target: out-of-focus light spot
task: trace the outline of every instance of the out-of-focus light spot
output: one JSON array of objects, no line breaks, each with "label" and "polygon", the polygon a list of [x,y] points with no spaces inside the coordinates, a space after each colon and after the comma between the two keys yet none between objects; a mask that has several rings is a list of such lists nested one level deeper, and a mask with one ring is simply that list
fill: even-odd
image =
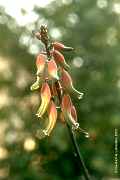
[{"label": "out-of-focus light spot", "polygon": [[33,151],[36,147],[36,143],[34,139],[32,138],[27,138],[26,140],[25,138],[24,145],[24,149],[27,151]]},{"label": "out-of-focus light spot", "polygon": [[28,50],[30,52],[28,53],[35,54],[39,53],[40,49],[39,49],[38,45],[34,44],[31,44]]},{"label": "out-of-focus light spot", "polygon": [[24,123],[21,119],[19,115],[16,113],[12,113],[12,116],[11,114],[10,120],[14,128],[18,129],[22,129],[24,125]]},{"label": "out-of-focus light spot", "polygon": [[9,166],[5,167],[0,168],[0,179],[6,179],[7,178],[8,180],[9,172]]},{"label": "out-of-focus light spot", "polygon": [[10,60],[6,58],[0,57],[0,76],[5,79],[8,80],[12,77],[12,72]]},{"label": "out-of-focus light spot", "polygon": [[28,46],[30,40],[30,36],[28,36],[24,34],[22,35],[21,36],[19,40],[20,44]]},{"label": "out-of-focus light spot", "polygon": [[114,3],[113,6],[112,11],[116,13],[116,14],[120,14],[120,3],[116,2],[118,3]]},{"label": "out-of-focus light spot", "polygon": [[23,89],[27,86],[27,82],[28,84],[30,80],[30,75],[29,74],[26,70],[21,67],[20,69],[20,66],[18,72],[17,70],[16,79],[16,86],[21,89]]},{"label": "out-of-focus light spot", "polygon": [[58,28],[54,28],[50,30],[50,34],[53,38],[58,39],[56,38],[61,38],[61,32]]},{"label": "out-of-focus light spot", "polygon": [[120,80],[118,80],[117,85],[118,88],[120,88]]},{"label": "out-of-focus light spot", "polygon": [[78,68],[80,68],[83,64],[84,61],[83,60],[81,57],[75,57],[73,60],[73,65]]},{"label": "out-of-focus light spot", "polygon": [[4,108],[2,107],[10,105],[11,101],[11,99],[8,93],[8,89],[4,89],[6,88],[0,90],[0,108]]},{"label": "out-of-focus light spot", "polygon": [[100,9],[105,8],[106,8],[108,4],[107,0],[97,0],[97,4],[98,8],[102,8]]},{"label": "out-of-focus light spot", "polygon": [[117,32],[116,28],[112,27],[108,29],[106,37],[106,41],[108,45],[112,46],[116,45],[118,41],[117,38]]},{"label": "out-of-focus light spot", "polygon": [[62,0],[62,3],[68,5],[72,3],[72,0]]},{"label": "out-of-focus light spot", "polygon": [[35,106],[35,105],[39,104],[39,99],[38,94],[33,94],[30,96],[29,97],[28,102],[29,100],[30,104]]},{"label": "out-of-focus light spot", "polygon": [[17,139],[21,137],[17,135],[19,134],[15,131],[10,131],[6,133],[5,140],[6,143],[11,144],[15,143],[17,141],[19,140]]},{"label": "out-of-focus light spot", "polygon": [[0,122],[0,144],[2,144],[2,140],[3,142],[4,138],[3,139],[5,132],[7,129],[9,125],[7,120],[5,119],[1,119]]},{"label": "out-of-focus light spot", "polygon": [[72,13],[70,15],[69,13],[67,20],[67,24],[71,26],[72,25],[76,24],[79,20],[78,16],[76,15],[78,14]]},{"label": "out-of-focus light spot", "polygon": [[2,147],[0,147],[0,160],[6,159],[8,156],[8,152],[6,148]]}]

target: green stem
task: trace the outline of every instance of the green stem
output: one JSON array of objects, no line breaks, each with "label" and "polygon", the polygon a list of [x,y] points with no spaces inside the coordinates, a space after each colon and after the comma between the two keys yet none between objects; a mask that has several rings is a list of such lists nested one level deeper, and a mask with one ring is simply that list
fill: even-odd
[{"label": "green stem", "polygon": [[79,149],[78,142],[77,144],[76,138],[73,131],[72,130],[68,124],[67,125],[68,131],[72,141],[75,151],[76,154],[79,161],[78,160],[81,169],[83,173],[86,180],[90,180],[90,176],[86,167],[83,159],[81,153]]}]

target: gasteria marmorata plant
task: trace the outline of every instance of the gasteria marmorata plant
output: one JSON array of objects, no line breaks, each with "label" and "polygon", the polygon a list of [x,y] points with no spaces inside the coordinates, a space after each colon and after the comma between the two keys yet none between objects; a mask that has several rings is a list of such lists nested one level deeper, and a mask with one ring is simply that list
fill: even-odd
[{"label": "gasteria marmorata plant", "polygon": [[72,47],[68,47],[59,42],[51,42],[48,36],[47,27],[43,25],[42,24],[39,31],[33,32],[36,37],[45,45],[45,50],[41,52],[37,55],[36,62],[37,73],[36,74],[36,82],[31,86],[31,90],[40,90],[40,100],[41,98],[40,106],[36,114],[39,119],[44,119],[47,123],[46,127],[44,129],[38,130],[37,135],[40,139],[46,136],[49,136],[55,125],[58,118],[64,123],[68,123],[66,124],[70,126],[73,131],[81,131],[88,135],[84,130],[79,127],[79,124],[77,120],[77,115],[75,107],[73,104],[70,96],[73,94],[79,99],[81,99],[83,95],[84,94],[80,92],[75,89],[73,85],[72,79],[68,71],[69,69],[69,65],[67,64],[63,55],[61,52],[66,51],[70,52],[74,49]]}]

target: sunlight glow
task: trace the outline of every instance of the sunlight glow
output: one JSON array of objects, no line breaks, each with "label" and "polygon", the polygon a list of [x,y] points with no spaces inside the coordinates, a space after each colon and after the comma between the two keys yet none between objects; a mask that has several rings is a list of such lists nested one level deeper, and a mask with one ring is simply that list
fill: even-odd
[{"label": "sunlight glow", "polygon": [[[25,1],[17,0],[19,1],[13,0],[1,0],[0,2],[0,6],[3,6],[5,9],[6,13],[10,15],[14,18],[15,18],[18,24],[22,26],[23,26],[36,20],[37,20],[38,16],[37,14],[36,14],[32,11],[34,7],[34,6],[43,7],[44,7],[53,1],[54,0],[30,0],[30,3],[29,1]],[[25,13],[22,12],[25,11]]]},{"label": "sunlight glow", "polygon": [[117,13],[115,14],[120,14],[120,3],[114,3],[113,6],[113,12]]},{"label": "sunlight glow", "polygon": [[106,8],[108,4],[107,0],[97,0],[97,6],[100,8]]},{"label": "sunlight glow", "polygon": [[36,145],[35,140],[32,138],[26,138],[24,142],[24,149],[27,151],[33,151],[35,149]]}]

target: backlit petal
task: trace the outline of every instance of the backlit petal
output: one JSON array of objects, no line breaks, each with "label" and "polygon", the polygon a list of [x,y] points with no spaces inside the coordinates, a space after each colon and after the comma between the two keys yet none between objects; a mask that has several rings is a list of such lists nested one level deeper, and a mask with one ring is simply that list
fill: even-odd
[{"label": "backlit petal", "polygon": [[66,62],[64,57],[59,51],[55,50],[53,52],[54,61],[55,59],[56,63],[65,68],[69,68],[69,66]]},{"label": "backlit petal", "polygon": [[42,85],[41,92],[41,104],[38,110],[37,115],[39,117],[43,117],[41,116],[45,113],[50,101],[51,95],[50,89],[48,84],[46,82]]},{"label": "backlit petal", "polygon": [[44,54],[39,54],[37,57],[36,61],[37,73],[38,74],[43,72],[45,67],[46,57]]},{"label": "backlit petal", "polygon": [[83,97],[83,93],[80,92],[73,87],[73,84],[72,79],[70,75],[66,70],[62,69],[61,70],[61,81],[60,79],[61,83],[61,84],[65,91],[66,90],[70,92],[74,95],[78,97],[78,99],[81,99]]},{"label": "backlit petal", "polygon": [[71,109],[72,103],[71,99],[69,95],[64,95],[62,99],[61,108],[63,113],[66,115],[71,113]]},{"label": "backlit petal", "polygon": [[49,76],[58,80],[59,79],[57,70],[57,66],[54,60],[50,60],[49,62],[48,60],[48,72]]},{"label": "backlit petal", "polygon": [[52,100],[50,103],[48,115],[48,123],[47,127],[43,130],[44,134],[49,136],[54,127],[56,123],[57,117],[57,112],[55,104]]},{"label": "backlit petal", "polygon": [[63,87],[63,88],[67,89],[71,89],[73,85],[72,84],[72,79],[68,72],[66,70],[62,69],[61,72],[61,83]]}]

